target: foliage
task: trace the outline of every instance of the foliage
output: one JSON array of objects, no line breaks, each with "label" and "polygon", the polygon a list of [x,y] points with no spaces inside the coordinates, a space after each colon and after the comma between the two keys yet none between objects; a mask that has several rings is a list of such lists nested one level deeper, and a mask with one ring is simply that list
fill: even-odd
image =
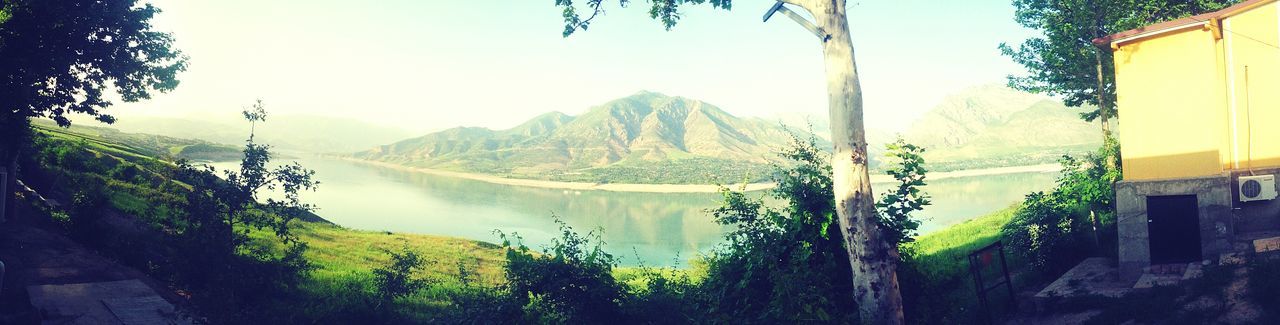
[{"label": "foliage", "polygon": [[[1115,116],[1115,93],[1114,66],[1111,52],[1094,47],[1091,40],[1107,35],[1164,21],[1220,9],[1238,0],[1014,0],[1015,21],[1024,27],[1039,31],[1042,36],[1029,38],[1015,48],[1005,43],[1000,44],[1001,52],[1026,68],[1030,74],[1026,76],[1009,76],[1009,87],[1030,92],[1061,96],[1068,107],[1077,107],[1088,104],[1107,108],[1107,116]],[[1101,115],[1095,110],[1081,115],[1089,122]],[[1097,66],[1102,63],[1101,90]],[[1097,102],[1099,92],[1103,93],[1104,103]]]},{"label": "foliage", "polygon": [[809,321],[850,322],[857,319],[857,306],[848,292],[852,289],[850,264],[835,217],[829,154],[817,149],[812,139],[805,141],[793,137],[794,145],[783,152],[783,157],[797,164],[793,167],[780,172],[772,196],[785,202],[782,208],[766,207],[760,199],[749,198],[745,192],[724,191],[724,204],[711,212],[719,223],[734,226],[734,230],[726,235],[727,243],[707,259],[708,273],[701,289],[709,295],[706,310],[717,321],[749,320],[765,323]]},{"label": "foliage", "polygon": [[429,284],[426,280],[414,277],[413,274],[423,268],[427,261],[423,260],[418,253],[406,247],[399,252],[390,252],[391,264],[373,270],[375,284],[378,296],[381,300],[380,304],[390,304],[397,299],[404,298],[425,288]]},{"label": "foliage", "polygon": [[[1063,168],[1055,189],[1047,193],[1039,192],[1029,194],[1024,201],[1023,207],[1003,230],[1003,236],[1012,251],[1024,258],[1036,270],[1045,274],[1056,274],[1072,266],[1086,255],[1095,252],[1111,252],[1103,247],[1100,239],[1114,237],[1115,218],[1112,207],[1114,195],[1113,184],[1121,179],[1120,166],[1108,167],[1106,160],[1119,161],[1119,146],[1113,139],[1109,139],[1097,152],[1086,156],[1084,160],[1066,156],[1061,160]],[[1107,241],[1107,246],[1114,245]]]},{"label": "foliage", "polygon": [[926,206],[931,204],[929,196],[919,188],[926,185],[924,180],[926,171],[922,155],[925,149],[909,143],[899,136],[896,141],[886,145],[887,150],[886,155],[890,161],[898,162],[887,169],[886,173],[898,181],[897,187],[892,191],[884,193],[876,204],[878,210],[879,222],[886,235],[886,240],[895,247],[902,243],[912,242],[921,221],[911,216],[914,212],[922,210]]},{"label": "foliage", "polygon": [[[650,2],[651,6],[649,12],[650,17],[661,22],[668,31],[677,23],[681,16],[678,10],[679,5],[709,3],[715,8],[727,10],[731,8],[731,0],[655,0]],[[595,17],[604,13],[604,0],[585,0],[586,6],[591,9],[591,15],[584,18],[577,12],[572,0],[557,0],[555,5],[562,8],[562,17],[565,23],[563,36],[567,37],[578,30],[587,30]],[[618,0],[619,7],[626,7],[631,0]]]},{"label": "foliage", "polygon": [[535,253],[521,243],[519,237],[510,238],[500,232],[507,257],[506,278],[506,289],[515,303],[523,307],[524,320],[535,323],[602,323],[617,319],[621,314],[620,305],[622,288],[613,277],[611,271],[617,259],[604,251],[602,239],[596,230],[581,236],[561,220],[557,219],[562,235],[554,240],[543,255]]},{"label": "foliage", "polygon": [[[185,217],[175,223],[178,233],[175,245],[181,249],[178,266],[182,281],[196,291],[205,292],[198,303],[209,315],[221,317],[220,321],[235,322],[251,319],[261,319],[270,308],[267,302],[278,300],[279,296],[293,294],[311,267],[304,257],[306,246],[290,230],[290,221],[310,213],[314,207],[299,200],[298,191],[314,189],[318,184],[310,178],[315,174],[295,163],[268,169],[270,159],[269,146],[255,143],[252,132],[247,139],[240,171],[224,171],[221,179],[216,176],[212,167],[197,168],[180,161],[177,178],[190,186],[183,209]],[[286,247],[279,255],[259,246],[247,245],[250,229],[270,229]],[[244,115],[251,124],[265,120],[265,110],[260,100]],[[264,204],[259,200],[259,190],[279,189],[284,199],[268,198]]]},{"label": "foliage", "polygon": [[642,266],[630,277],[614,275],[622,281],[629,283],[623,302],[623,313],[635,323],[646,324],[679,324],[694,323],[706,318],[698,303],[690,303],[705,299],[705,295],[699,291],[699,285],[688,272],[668,272],[662,269]]},{"label": "foliage", "polygon": [[168,34],[152,30],[151,19],[160,11],[155,6],[134,0],[78,1],[56,0],[11,0],[0,3],[5,18],[0,27],[0,86],[0,158],[5,161],[27,137],[28,117],[50,117],[63,127],[70,124],[69,116],[77,113],[89,115],[102,122],[111,123],[115,118],[100,111],[111,105],[106,92],[115,92],[126,102],[148,99],[153,92],[167,92],[177,87],[176,75],[187,68],[186,57],[172,48],[173,38]]}]

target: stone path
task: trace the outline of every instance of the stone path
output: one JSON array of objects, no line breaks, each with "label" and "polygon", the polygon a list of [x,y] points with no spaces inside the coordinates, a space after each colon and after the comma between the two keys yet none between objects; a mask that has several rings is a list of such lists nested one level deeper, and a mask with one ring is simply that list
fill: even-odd
[{"label": "stone path", "polygon": [[31,303],[42,315],[42,324],[190,324],[191,322],[179,318],[173,306],[162,298],[148,286],[137,279],[129,280],[57,285],[35,285],[27,287]]},{"label": "stone path", "polygon": [[[140,271],[120,264],[84,247],[67,237],[46,229],[50,226],[17,217],[0,225],[0,259],[7,268],[0,294],[0,324],[166,324],[175,322],[173,303],[182,301],[172,290]],[[161,315],[170,320],[157,322],[153,315]],[[19,210],[22,215],[31,212]]]}]

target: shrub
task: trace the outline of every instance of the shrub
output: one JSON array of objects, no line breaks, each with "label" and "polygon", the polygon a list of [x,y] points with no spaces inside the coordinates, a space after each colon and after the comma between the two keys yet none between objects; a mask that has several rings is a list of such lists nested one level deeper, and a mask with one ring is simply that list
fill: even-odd
[{"label": "shrub", "polygon": [[505,272],[507,292],[517,305],[522,306],[524,320],[535,323],[602,323],[617,319],[622,315],[619,304],[622,297],[621,287],[612,276],[612,269],[616,262],[615,258],[603,250],[603,242],[598,232],[593,231],[581,236],[564,222],[556,218],[562,236],[553,240],[547,252],[541,254],[535,253],[521,243],[519,237],[509,238],[502,233],[503,246],[506,250],[507,264]]},{"label": "shrub", "polygon": [[[1097,152],[1087,155],[1084,160],[1064,156],[1060,161],[1063,168],[1055,188],[1049,192],[1037,192],[1028,195],[1023,203],[1023,207],[1002,230],[1003,237],[1013,252],[1023,258],[1042,275],[1054,275],[1066,270],[1088,255],[1114,251],[1114,242],[1101,240],[1114,237],[1115,220],[1112,206],[1114,197],[1113,184],[1121,178],[1119,162],[1119,148],[1114,139],[1108,139]],[[1108,159],[1114,160],[1115,165],[1111,166]]]}]

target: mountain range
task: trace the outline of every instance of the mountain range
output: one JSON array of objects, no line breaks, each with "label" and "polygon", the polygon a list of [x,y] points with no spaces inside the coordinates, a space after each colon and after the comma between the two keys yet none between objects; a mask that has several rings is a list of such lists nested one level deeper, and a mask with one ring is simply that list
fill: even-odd
[{"label": "mountain range", "polygon": [[718,182],[738,182],[744,179],[759,180],[768,176],[770,162],[776,160],[776,150],[789,144],[792,133],[808,137],[804,131],[765,119],[736,117],[713,105],[697,100],[644,91],[593,107],[581,115],[573,116],[557,112],[546,113],[510,129],[499,130],[471,127],[454,128],[381,146],[354,154],[356,158],[394,163],[417,167],[497,174],[505,176],[573,181],[667,183]]},{"label": "mountain range", "polygon": [[[505,131],[473,127],[459,127],[383,145],[353,154],[355,158],[428,168],[501,175],[509,177],[592,182],[693,183],[754,181],[766,179],[780,149],[789,145],[792,135],[804,138],[815,137],[823,149],[829,146],[825,117],[738,118],[713,105],[693,99],[644,91],[596,106],[577,116],[554,112],[543,114]],[[948,97],[899,134],[870,127],[867,133],[872,169],[884,167],[884,145],[898,136],[926,148],[925,158],[931,170],[939,171],[1052,163],[1063,154],[1079,154],[1097,147],[1101,141],[1099,125],[1084,122],[1078,116],[1080,109],[1070,109],[1052,98],[1021,92],[997,85],[970,88]]]}]

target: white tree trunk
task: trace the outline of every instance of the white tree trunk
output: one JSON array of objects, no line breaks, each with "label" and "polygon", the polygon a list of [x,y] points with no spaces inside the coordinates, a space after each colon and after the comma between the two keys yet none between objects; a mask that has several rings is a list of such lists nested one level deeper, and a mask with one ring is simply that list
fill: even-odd
[{"label": "white tree trunk", "polygon": [[898,251],[886,242],[877,221],[869,177],[867,148],[863,118],[863,103],[845,9],[845,0],[821,1],[812,11],[819,25],[831,36],[824,44],[825,71],[827,78],[832,139],[835,149],[832,165],[837,218],[849,253],[853,279],[854,293],[864,323],[879,324],[903,324],[902,304],[896,273]]}]

